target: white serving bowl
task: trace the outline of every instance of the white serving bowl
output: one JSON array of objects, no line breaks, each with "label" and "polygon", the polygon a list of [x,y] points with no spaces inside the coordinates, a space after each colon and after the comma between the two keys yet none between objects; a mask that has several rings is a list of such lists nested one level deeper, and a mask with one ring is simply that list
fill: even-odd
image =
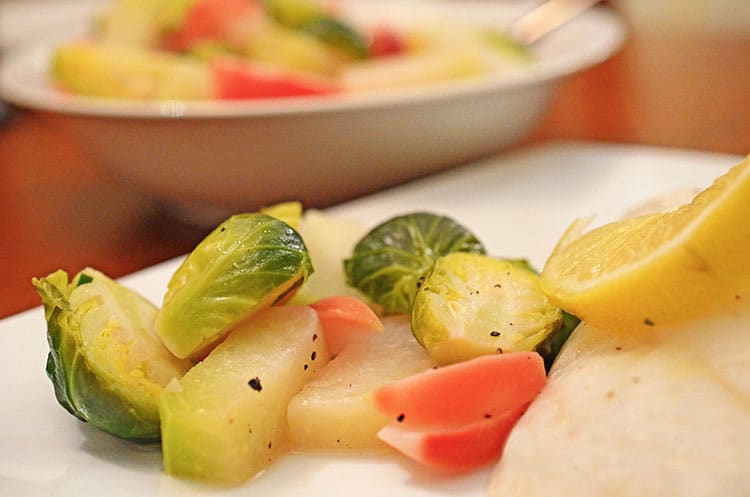
[{"label": "white serving bowl", "polygon": [[[86,98],[63,94],[51,88],[47,77],[48,61],[54,40],[8,49],[0,73],[0,90],[4,99],[16,105],[61,115],[66,126],[74,130],[97,160],[140,189],[174,206],[220,213],[253,208],[281,200],[298,199],[308,206],[326,206],[497,152],[522,140],[538,122],[560,80],[608,58],[622,45],[626,29],[616,13],[597,7],[578,17],[533,47],[537,59],[520,71],[417,87],[333,96],[234,102],[140,102]],[[503,27],[520,14],[518,4],[497,1],[403,0],[352,0],[344,4],[350,16],[404,22],[432,16],[464,19]]]}]

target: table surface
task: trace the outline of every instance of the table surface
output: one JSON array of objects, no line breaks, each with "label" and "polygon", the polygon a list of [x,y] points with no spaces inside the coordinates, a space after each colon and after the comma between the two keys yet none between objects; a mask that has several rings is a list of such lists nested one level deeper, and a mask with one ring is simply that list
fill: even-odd
[{"label": "table surface", "polygon": [[[112,180],[54,116],[12,108],[12,117],[0,126],[0,274],[3,280],[0,292],[0,319],[40,304],[30,283],[32,276],[42,276],[61,267],[72,274],[86,266],[93,266],[116,278],[190,251],[208,230],[178,222],[147,197]],[[521,146],[556,139],[591,140],[618,143],[634,143],[740,154],[750,154],[750,90],[750,32],[641,30],[634,29],[622,50],[609,60],[566,81],[560,86],[542,123]]]}]

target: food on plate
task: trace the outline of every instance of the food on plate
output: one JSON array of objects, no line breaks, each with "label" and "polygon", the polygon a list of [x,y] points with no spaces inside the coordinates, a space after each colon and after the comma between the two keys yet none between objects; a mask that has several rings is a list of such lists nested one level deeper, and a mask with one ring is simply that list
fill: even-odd
[{"label": "food on plate", "polygon": [[422,33],[414,35],[410,46],[414,47],[407,55],[399,57],[377,57],[366,63],[350,64],[341,70],[339,80],[343,88],[358,91],[422,85],[432,82],[465,79],[490,74],[506,74],[516,67],[522,67],[531,60],[530,53],[522,47],[514,44],[510,39],[495,31],[478,29],[474,26],[466,26],[456,21],[431,26]]},{"label": "food on plate", "polygon": [[381,387],[373,393],[373,401],[377,409],[398,425],[408,428],[441,428],[467,424],[528,406],[545,384],[546,374],[541,356],[534,352],[511,352],[513,353],[487,355],[447,366],[427,370]]},{"label": "food on plate", "polygon": [[448,471],[463,472],[473,470],[495,461],[500,457],[505,441],[513,426],[545,384],[546,372],[543,359],[536,352],[514,352],[511,353],[487,355],[447,366],[428,370],[384,386],[374,392],[373,401],[378,411],[388,416],[391,422],[378,432],[378,437],[412,459],[430,467]]},{"label": "food on plate", "polygon": [[[662,496],[684,497],[707,496],[738,497],[747,495],[750,488],[750,452],[746,449],[750,436],[750,372],[747,367],[750,348],[750,314],[746,302],[740,310],[654,329],[634,329],[627,333],[582,324],[572,334],[554,365],[546,386],[514,428],[506,444],[502,458],[493,473],[488,490],[489,497],[516,495],[541,495],[552,497],[616,495],[622,497]],[[746,265],[741,271],[749,273]]]},{"label": "food on plate", "polygon": [[513,262],[479,254],[456,252],[439,258],[425,276],[414,300],[412,315],[412,326],[415,336],[439,364],[449,364],[488,354],[526,350],[533,350],[549,336],[561,328],[563,321],[562,311],[550,303],[542,291],[538,275],[526,267]]},{"label": "food on plate", "polygon": [[[59,402],[73,414],[115,435],[140,440],[161,439],[166,473],[225,485],[245,482],[287,451],[398,451],[427,468],[460,473],[496,462],[488,489],[490,497],[509,495],[676,495],[743,496],[750,487],[746,446],[750,436],[750,378],[745,370],[750,342],[748,225],[750,162],[745,160],[688,203],[670,211],[623,220],[578,236],[577,224],[562,237],[540,277],[526,261],[492,258],[474,234],[447,216],[418,212],[393,217],[367,232],[292,202],[229,218],[201,242],[172,276],[161,310],[93,270],[85,270],[69,283],[63,271],[34,281],[46,306],[50,352],[48,368]],[[326,272],[307,303],[295,302],[295,291],[307,285],[316,256],[329,244],[331,255],[320,267]],[[143,388],[160,407],[147,429],[139,425],[143,397]],[[534,325],[514,341],[503,308],[512,307],[513,324],[524,322],[529,307]],[[191,341],[199,329],[200,345],[186,348],[189,364],[160,343]],[[458,350],[438,353],[423,338],[441,328],[449,330],[439,339]],[[485,326],[488,336],[511,342],[474,347]],[[110,388],[83,412],[80,393],[97,395]],[[167,315],[170,333],[159,335],[159,317]],[[305,237],[315,240],[313,252],[306,249]],[[337,294],[344,284],[352,285],[350,294]],[[494,298],[500,288],[514,295]],[[142,380],[156,370],[160,379]]]},{"label": "food on plate", "polygon": [[439,257],[455,252],[485,253],[485,248],[471,232],[449,217],[426,212],[416,212],[391,218],[372,229],[357,243],[351,255],[344,263],[347,284],[358,289],[381,307],[385,313],[411,313],[413,302],[421,281]]},{"label": "food on plate", "polygon": [[347,22],[335,15],[333,8],[327,10],[322,4],[308,0],[262,0],[262,3],[271,17],[287,28],[295,29],[320,41],[341,52],[354,60],[365,58],[371,55],[370,48],[364,35]]},{"label": "food on plate", "polygon": [[279,219],[260,213],[234,215],[222,223],[197,245],[172,276],[156,320],[156,331],[168,349],[179,358],[198,358],[223,337],[236,322],[258,310],[289,298],[314,270],[303,240],[295,230]]},{"label": "food on plate", "polygon": [[570,335],[580,323],[580,319],[562,309],[562,326],[555,331],[547,335],[548,336],[533,349],[542,356],[544,360],[546,370],[549,371],[561,349],[566,342]]},{"label": "food on plate", "polygon": [[76,42],[59,47],[55,52],[51,61],[51,75],[54,81],[70,92],[91,96],[109,96],[113,97],[194,99],[213,94],[214,88],[210,73],[203,65],[173,54],[156,52],[148,52],[138,47],[123,45],[104,46],[86,42]]},{"label": "food on plate", "polygon": [[[276,218],[284,222],[295,230],[299,232],[303,216],[303,207],[301,203],[296,201],[288,201],[279,203],[264,207],[258,210],[261,213]],[[309,213],[305,212],[305,217],[308,217]]]},{"label": "food on plate", "polygon": [[484,419],[467,424],[453,427],[414,429],[405,428],[393,423],[389,424],[379,431],[378,437],[412,460],[427,468],[438,470],[442,473],[463,473],[476,470],[494,462],[500,457],[507,437],[522,413],[518,410],[504,413],[496,417]]},{"label": "food on plate", "polygon": [[458,22],[454,19],[408,27],[387,21],[364,23],[346,19],[346,4],[311,0],[113,0],[109,7],[94,20],[87,34],[54,47],[49,71],[52,82],[61,90],[86,96],[146,100],[152,99],[219,100],[255,99],[334,94],[343,92],[412,85],[505,71],[528,62],[530,56],[525,49],[516,45],[495,28]]},{"label": "food on plate", "polygon": [[748,441],[750,437],[750,376],[747,369],[750,347],[750,308],[748,304],[750,265],[748,214],[750,210],[750,162],[746,159],[685,205],[669,211],[632,218],[578,236],[575,225],[551,255],[542,277],[550,297],[571,312],[580,312],[584,322],[569,337],[551,369],[547,385],[512,432],[489,485],[489,496],[522,495],[566,496],[570,495],[669,496],[743,496],[750,488]]},{"label": "food on plate", "polygon": [[61,269],[43,278],[34,278],[33,283],[44,305],[49,347],[46,371],[53,384],[56,397],[61,406],[78,418],[104,431],[125,439],[146,442],[158,441],[160,436],[159,401],[162,388],[174,378],[180,378],[191,365],[172,356],[153,331],[157,308],[134,292],[91,268],[86,268],[68,281],[68,274]]},{"label": "food on plate", "polygon": [[367,340],[384,330],[384,325],[374,311],[363,301],[354,297],[341,295],[337,296],[326,297],[309,305],[315,310],[321,322],[325,336],[328,352],[331,357],[335,356],[351,343]]},{"label": "food on plate", "polygon": [[750,293],[750,274],[740,268],[750,268],[750,252],[747,248],[750,226],[746,219],[750,208],[750,159],[746,159],[717,180],[689,203],[668,212],[649,214],[612,223],[584,233],[586,220],[578,220],[567,231],[548,259],[542,274],[542,287],[552,302],[592,325],[604,329],[629,333],[682,323],[721,311],[732,312]]},{"label": "food on plate", "polygon": [[287,432],[286,411],[290,398],[328,361],[322,327],[315,311],[306,306],[286,305],[262,310],[240,324],[202,361],[166,387],[161,397],[160,407],[164,469],[168,474],[226,484],[239,484],[261,471],[287,450]]},{"label": "food on plate", "polygon": [[389,447],[377,437],[377,432],[388,424],[388,417],[377,410],[370,399],[375,390],[392,382],[432,368],[436,364],[414,338],[411,332],[408,315],[383,317],[384,331],[365,341],[358,341],[346,347],[319,372],[289,403],[288,416],[290,435],[290,444],[293,450],[307,452],[340,450],[349,452],[384,451]]},{"label": "food on plate", "polygon": [[354,247],[359,240],[368,231],[362,223],[314,209],[307,209],[300,221],[299,231],[304,241],[310,256],[314,263],[316,270],[292,298],[293,302],[308,304],[329,296],[346,295],[367,298],[357,290],[347,285],[342,261],[352,253]]}]

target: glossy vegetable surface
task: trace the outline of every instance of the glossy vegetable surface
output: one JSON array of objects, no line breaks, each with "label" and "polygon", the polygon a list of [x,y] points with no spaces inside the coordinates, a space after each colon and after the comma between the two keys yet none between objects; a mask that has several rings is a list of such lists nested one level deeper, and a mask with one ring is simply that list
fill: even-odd
[{"label": "glossy vegetable surface", "polygon": [[358,242],[351,257],[344,262],[348,284],[358,289],[382,307],[385,313],[410,313],[415,295],[422,279],[438,258],[453,252],[485,253],[485,249],[479,240],[467,229],[448,217],[425,212],[417,212],[391,218],[376,227]]},{"label": "glossy vegetable surface", "polygon": [[181,376],[189,367],[189,363],[175,359],[161,343],[154,332],[155,306],[137,294],[95,270],[87,268],[68,282],[68,274],[61,270],[33,282],[43,302],[48,326],[47,335],[50,349],[46,369],[53,384],[57,401],[73,415],[102,430],[122,438],[139,441],[157,441],[160,436],[158,403],[163,387],[173,378]]},{"label": "glossy vegetable surface", "polygon": [[161,400],[163,462],[166,472],[173,475],[224,484],[239,484],[265,468],[288,449],[286,411],[290,399],[327,361],[324,335],[315,311],[305,306],[288,305],[263,310],[241,324],[201,362],[194,367],[183,377],[166,388]]},{"label": "glossy vegetable surface", "polygon": [[248,213],[233,216],[221,224],[196,247],[172,276],[156,324],[157,332],[169,349],[179,357],[197,357],[204,353],[227,333],[232,325],[256,311],[280,302],[294,293],[314,270],[303,240],[295,230],[279,219],[260,213]]},{"label": "glossy vegetable surface", "polygon": [[536,352],[517,352],[480,357],[456,364],[426,370],[383,386],[374,392],[373,401],[376,408],[401,427],[415,429],[428,429],[458,427],[493,417],[525,407],[535,398],[545,385],[546,377],[542,359]]},{"label": "glossy vegetable surface", "polygon": [[426,276],[415,299],[412,316],[412,326],[416,337],[439,364],[449,364],[488,354],[531,350],[562,326],[562,311],[550,303],[542,291],[539,276],[522,262],[504,260],[478,254],[454,253],[438,259],[433,269]]},{"label": "glossy vegetable surface", "polygon": [[350,296],[331,296],[319,300],[310,304],[317,314],[321,322],[325,336],[329,354],[333,357],[351,344],[367,340],[384,331],[384,325],[375,312],[365,303],[361,300]]},{"label": "glossy vegetable surface", "polygon": [[376,390],[373,395],[373,401],[378,411],[388,416],[391,422],[378,432],[378,437],[413,460],[428,467],[454,472],[473,470],[498,460],[502,452],[505,441],[516,422],[545,385],[546,375],[542,358],[534,352],[515,352],[481,357],[452,365],[424,371]]},{"label": "glossy vegetable surface", "polygon": [[290,402],[287,411],[292,449],[299,451],[388,451],[388,446],[377,437],[377,432],[389,422],[388,416],[378,411],[371,400],[372,392],[386,385],[434,367],[434,362],[413,337],[409,324],[408,316],[388,316],[383,319],[385,330],[367,340],[350,343],[317,374]]}]

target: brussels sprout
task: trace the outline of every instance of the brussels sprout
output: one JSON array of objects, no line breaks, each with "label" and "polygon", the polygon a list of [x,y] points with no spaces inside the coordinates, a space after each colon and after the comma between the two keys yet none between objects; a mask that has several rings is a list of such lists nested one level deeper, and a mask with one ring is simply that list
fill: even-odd
[{"label": "brussels sprout", "polygon": [[421,280],[439,257],[454,252],[486,253],[484,247],[472,233],[448,217],[422,212],[418,212],[392,218],[376,227],[356,244],[352,257],[343,261],[348,284],[358,289],[382,307],[385,313],[411,313],[413,300]]},{"label": "brussels sprout", "polygon": [[550,335],[560,328],[563,320],[562,311],[550,303],[541,289],[539,276],[522,264],[478,254],[454,253],[440,258],[426,277],[415,299],[412,314],[412,328],[416,338],[439,364],[448,364],[498,352],[532,351]]},{"label": "brussels sprout", "polygon": [[59,403],[74,416],[104,431],[122,438],[138,441],[157,441],[160,435],[159,398],[163,387],[174,378],[181,377],[191,365],[187,362],[178,360],[168,352],[154,332],[154,321],[157,311],[156,307],[142,297],[93,269],[87,268],[74,277],[69,284],[67,272],[60,270],[45,277],[31,280],[43,302],[48,329],[47,333],[50,350],[45,368],[53,384],[56,397]]},{"label": "brussels sprout", "polygon": [[[572,332],[577,327],[580,322],[579,318],[563,310],[562,311],[562,326],[548,335],[544,340],[537,345],[535,351],[543,357],[546,370],[549,371],[556,357]],[[508,259],[508,261],[519,267],[532,272],[538,276],[539,271],[530,264],[528,260],[524,259]]]},{"label": "brussels sprout", "polygon": [[283,301],[294,293],[314,270],[307,249],[298,233],[283,221],[261,213],[247,213],[233,216],[221,224],[202,241],[195,248],[172,276],[156,321],[156,330],[169,350],[178,357],[199,357],[224,337],[234,324],[258,310]]},{"label": "brussels sprout", "polygon": [[347,23],[338,18],[331,16],[316,0],[263,0],[263,6],[272,18],[286,27],[304,32],[329,45],[340,49],[356,58],[366,58],[369,52],[366,41],[360,33]]},{"label": "brussels sprout", "polygon": [[347,24],[335,18],[329,17],[323,17],[314,20],[306,24],[302,27],[303,31],[322,41],[347,53],[356,58],[367,58],[369,51],[367,44],[362,35]]},{"label": "brussels sprout", "polygon": [[551,333],[534,349],[543,357],[546,370],[549,372],[555,359],[572,332],[579,324],[581,320],[577,317],[563,310],[562,313],[563,324],[559,329]]}]

